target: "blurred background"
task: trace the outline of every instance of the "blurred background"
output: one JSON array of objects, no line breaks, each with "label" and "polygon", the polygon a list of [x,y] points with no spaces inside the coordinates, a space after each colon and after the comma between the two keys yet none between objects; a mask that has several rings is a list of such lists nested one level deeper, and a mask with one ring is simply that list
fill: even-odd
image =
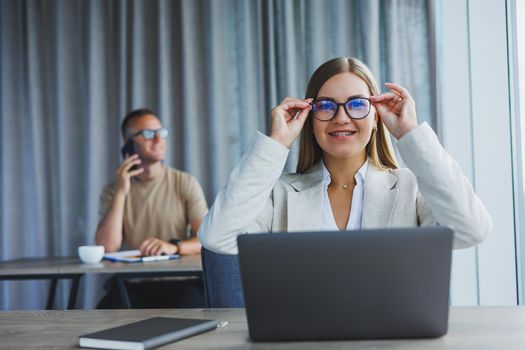
[{"label": "blurred background", "polygon": [[[118,128],[126,112],[142,107],[154,110],[169,130],[167,164],[190,173],[200,180],[210,206],[256,131],[268,132],[270,110],[286,96],[303,97],[310,74],[324,61],[339,56],[355,56],[368,64],[380,84],[390,81],[405,85],[415,97],[419,122],[426,121],[435,129],[446,149],[457,159],[492,215],[495,224],[493,234],[481,246],[454,253],[451,303],[458,305],[514,305],[523,301],[525,215],[523,149],[520,115],[520,93],[525,93],[525,0],[134,0],[0,0],[0,261],[26,257],[75,256],[78,245],[93,244],[98,217],[99,197],[104,185],[112,180],[120,159],[121,136]],[[46,301],[47,282],[0,282],[0,309],[43,309]],[[102,282],[91,276],[83,281],[79,306],[91,308],[100,294]],[[68,282],[60,282],[58,307],[66,305]],[[295,170],[296,152],[292,151],[286,168]]]}]

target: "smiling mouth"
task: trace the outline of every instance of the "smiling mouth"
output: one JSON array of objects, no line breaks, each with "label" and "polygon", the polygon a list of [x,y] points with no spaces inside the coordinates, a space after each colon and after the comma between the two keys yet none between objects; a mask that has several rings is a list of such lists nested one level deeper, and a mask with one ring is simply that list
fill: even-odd
[{"label": "smiling mouth", "polygon": [[353,131],[337,131],[333,132],[329,132],[328,134],[331,136],[350,136],[355,134],[357,132]]}]

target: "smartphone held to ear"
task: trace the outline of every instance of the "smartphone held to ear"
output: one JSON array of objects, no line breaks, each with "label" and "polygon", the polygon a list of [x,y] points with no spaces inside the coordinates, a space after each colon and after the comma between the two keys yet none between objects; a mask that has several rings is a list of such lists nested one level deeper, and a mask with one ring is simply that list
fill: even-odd
[{"label": "smartphone held to ear", "polygon": [[[136,146],[135,142],[131,139],[121,148],[121,154],[124,160],[127,156],[130,157],[135,154],[137,153]],[[131,171],[138,169],[138,165],[133,165],[130,170]]]},{"label": "smartphone held to ear", "polygon": [[136,149],[136,145],[134,141],[131,139],[127,141],[127,142],[121,149],[121,154],[124,160],[127,157],[125,156],[129,156],[129,157],[137,153]]}]

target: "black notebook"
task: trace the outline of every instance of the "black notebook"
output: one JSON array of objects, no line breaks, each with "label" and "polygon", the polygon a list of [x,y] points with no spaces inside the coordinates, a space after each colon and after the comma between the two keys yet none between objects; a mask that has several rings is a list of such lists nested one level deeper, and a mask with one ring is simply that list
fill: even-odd
[{"label": "black notebook", "polygon": [[137,322],[84,335],[79,337],[79,346],[84,347],[103,349],[150,349],[178,340],[211,330],[217,327],[219,322],[215,320],[189,319],[176,318],[155,317]]}]

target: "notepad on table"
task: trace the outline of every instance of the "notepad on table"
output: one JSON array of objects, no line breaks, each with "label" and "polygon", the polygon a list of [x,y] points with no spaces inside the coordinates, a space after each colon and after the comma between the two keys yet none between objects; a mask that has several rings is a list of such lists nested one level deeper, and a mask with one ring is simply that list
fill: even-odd
[{"label": "notepad on table", "polygon": [[177,259],[181,256],[177,255],[166,255],[146,256],[142,256],[139,250],[125,250],[127,251],[122,251],[111,253],[107,253],[104,255],[104,259],[116,262],[146,262],[166,260]]},{"label": "notepad on table", "polygon": [[174,318],[156,317],[137,322],[92,333],[80,336],[79,342],[80,347],[84,347],[102,349],[122,349],[126,350],[143,349],[150,349],[175,341],[215,329],[219,324],[217,320]]}]

